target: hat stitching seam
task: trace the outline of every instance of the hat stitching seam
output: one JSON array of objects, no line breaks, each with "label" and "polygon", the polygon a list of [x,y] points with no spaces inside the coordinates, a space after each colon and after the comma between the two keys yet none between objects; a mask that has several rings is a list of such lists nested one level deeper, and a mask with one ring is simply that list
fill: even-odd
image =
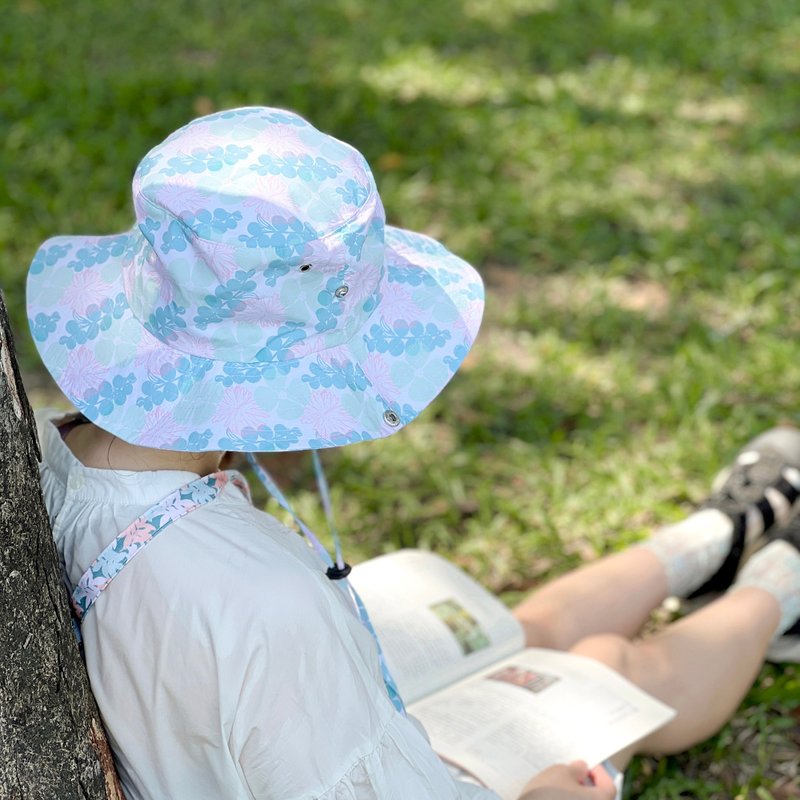
[{"label": "hat stitching seam", "polygon": [[[137,197],[142,199],[150,206],[163,212],[189,230],[193,239],[213,245],[226,244],[224,245],[238,251],[248,252],[254,249],[246,246],[236,245],[230,245],[226,243],[202,237],[195,232],[180,216],[146,196],[143,192],[139,191],[134,197],[134,205]],[[323,241],[336,234],[353,222],[367,206],[369,201],[377,194],[370,186],[370,192],[363,204],[356,209],[351,216],[341,223],[334,229],[317,238],[316,241]],[[135,227],[144,235],[140,227],[140,222],[137,218]]]}]

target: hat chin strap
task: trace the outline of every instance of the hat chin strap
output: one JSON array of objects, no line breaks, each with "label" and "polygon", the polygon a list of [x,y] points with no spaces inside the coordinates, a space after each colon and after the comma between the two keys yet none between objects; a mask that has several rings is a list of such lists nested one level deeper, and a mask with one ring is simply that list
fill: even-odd
[{"label": "hat chin strap", "polygon": [[347,578],[351,571],[351,566],[343,560],[340,538],[334,522],[329,487],[319,455],[316,450],[311,450],[318,487],[335,548],[335,560],[330,554],[318,538],[297,514],[270,474],[257,459],[254,453],[247,453],[247,459],[256,475],[268,492],[292,517],[300,530],[310,543],[326,567],[326,576],[335,582],[346,594],[358,618],[371,635],[377,647],[377,653],[386,690],[390,700],[398,711],[405,716],[406,710],[395,681],[386,662],[378,637],[363,601]]}]

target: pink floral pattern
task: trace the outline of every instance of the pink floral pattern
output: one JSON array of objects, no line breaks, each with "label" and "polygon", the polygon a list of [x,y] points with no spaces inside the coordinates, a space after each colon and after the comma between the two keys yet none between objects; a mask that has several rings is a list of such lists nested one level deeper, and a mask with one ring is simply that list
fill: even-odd
[{"label": "pink floral pattern", "polygon": [[249,498],[249,489],[243,477],[236,471],[214,473],[198,479],[179,488],[149,509],[126,528],[101,552],[80,579],[72,594],[71,602],[76,621],[81,622],[99,596],[126,565],[169,525],[202,505],[216,499],[229,483],[234,483]]},{"label": "pink floral pattern", "polygon": [[42,360],[71,402],[96,424],[128,442],[192,451],[228,449],[248,452],[322,448],[391,435],[417,416],[445,386],[464,359],[477,334],[483,307],[483,283],[473,268],[431,238],[385,225],[384,211],[369,165],[355,149],[317,130],[293,112],[253,106],[212,114],[185,125],[148,153],[137,168],[133,184],[136,221],[129,231],[113,236],[60,236],[44,242],[32,263],[28,280],[28,316]]},{"label": "pink floral pattern", "polygon": [[169,449],[170,445],[184,433],[184,427],[177,423],[173,416],[161,408],[155,408],[147,417],[141,433],[141,443],[146,446]]},{"label": "pink floral pattern", "polygon": [[226,390],[214,416],[211,420],[224,426],[226,430],[238,434],[247,428],[256,428],[265,420],[265,413],[255,401],[252,391],[240,386],[236,386]]},{"label": "pink floral pattern", "polygon": [[397,395],[398,389],[391,376],[389,364],[377,354],[371,353],[366,357],[363,365],[363,369],[373,388],[382,396],[389,397],[393,397]]},{"label": "pink floral pattern", "polygon": [[92,271],[82,271],[76,275],[73,281],[63,294],[64,301],[73,307],[79,314],[84,315],[91,305],[99,305],[107,297],[110,286],[101,279],[100,275]]},{"label": "pink floral pattern", "polygon": [[327,390],[323,390],[316,393],[307,406],[301,418],[301,422],[312,427],[319,438],[328,438],[334,433],[340,431],[348,433],[354,430],[357,421],[343,408],[341,400],[335,392]]},{"label": "pink floral pattern", "polygon": [[61,388],[68,394],[83,391],[87,388],[93,388],[101,384],[109,371],[97,361],[92,350],[87,347],[78,347],[69,354],[66,367],[61,374]]},{"label": "pink floral pattern", "polygon": [[137,519],[121,534],[123,538],[123,547],[129,550],[133,550],[136,545],[142,546],[150,540],[155,529],[154,525],[150,522],[141,519]]}]

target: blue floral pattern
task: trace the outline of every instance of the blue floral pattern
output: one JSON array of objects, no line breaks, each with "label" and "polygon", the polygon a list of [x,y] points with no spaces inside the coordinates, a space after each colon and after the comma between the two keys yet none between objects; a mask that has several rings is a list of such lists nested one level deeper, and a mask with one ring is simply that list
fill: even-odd
[{"label": "blue floral pattern", "polygon": [[112,237],[106,237],[99,240],[97,244],[82,247],[76,251],[74,260],[68,262],[67,266],[77,272],[106,262],[113,258],[117,259],[128,257],[132,254],[132,243],[127,235]]},{"label": "blue floral pattern", "polygon": [[299,127],[309,127],[309,123],[297,115],[288,112],[276,111],[271,111],[263,114],[262,119],[272,124],[289,125]]},{"label": "blue floral pattern", "polygon": [[232,317],[237,309],[243,307],[245,298],[252,297],[257,283],[251,278],[256,270],[244,271],[240,270],[222,286],[217,287],[214,295],[206,295],[205,300],[205,305],[200,306],[194,320],[198,330],[205,330],[211,323],[219,323],[228,318]]},{"label": "blue floral pattern", "polygon": [[202,209],[194,213],[188,213],[183,216],[184,223],[199,237],[209,239],[214,234],[223,234],[227,231],[236,229],[238,222],[242,220],[242,212],[228,212],[221,208],[217,208],[212,211],[208,209]]},{"label": "blue floral pattern", "polygon": [[311,449],[319,449],[342,446],[359,442],[372,440],[373,436],[369,432],[365,431],[352,431],[346,434],[336,433],[331,434],[330,438],[314,438],[309,440],[308,444]]},{"label": "blue floral pattern", "polygon": [[395,401],[388,401],[381,397],[378,399],[385,403],[386,409],[394,412],[400,419],[401,425],[408,425],[419,413],[409,404],[405,403],[401,405]]},{"label": "blue floral pattern", "polygon": [[281,362],[291,358],[291,348],[305,339],[306,334],[301,323],[290,322],[278,329],[276,334],[269,338],[262,349],[256,353],[256,359],[260,362]]},{"label": "blue floral pattern", "polygon": [[239,436],[230,432],[219,440],[218,444],[221,449],[228,450],[265,452],[267,451],[286,450],[298,442],[302,434],[301,430],[296,427],[289,428],[282,424],[278,424],[273,427],[267,425],[263,425],[255,429],[251,428],[245,429]]},{"label": "blue floral pattern", "polygon": [[371,326],[369,335],[363,336],[369,352],[388,353],[397,357],[404,353],[408,355],[416,355],[423,350],[430,352],[445,345],[451,337],[450,331],[438,328],[434,323],[424,324],[420,322],[409,323],[401,319],[390,325],[385,321],[378,325]]},{"label": "blue floral pattern", "polygon": [[310,224],[295,217],[286,218],[275,214],[270,220],[259,216],[257,221],[249,224],[246,229],[250,235],[240,235],[239,240],[245,243],[247,247],[252,248],[272,249],[280,258],[289,258],[303,253],[307,244],[318,238],[318,234]]},{"label": "blue floral pattern", "polygon": [[408,267],[390,266],[388,269],[388,279],[390,282],[407,284],[413,287],[416,287],[424,285],[432,288],[438,285],[436,279],[428,272],[413,268]]},{"label": "blue floral pattern", "polygon": [[187,328],[186,322],[183,317],[187,310],[173,301],[169,305],[157,308],[149,317],[147,322],[144,324],[144,328],[150,333],[163,341],[167,341],[177,338],[177,331]]},{"label": "blue floral pattern", "polygon": [[335,292],[343,284],[345,271],[343,269],[337,276],[329,279],[324,290],[317,295],[317,301],[319,305],[315,313],[317,320],[315,330],[320,333],[335,329],[343,312],[343,306]]},{"label": "blue floral pattern", "polygon": [[468,348],[464,344],[460,344],[455,347],[452,355],[445,356],[444,362],[450,369],[452,373],[455,373],[461,365],[468,352]]},{"label": "blue floral pattern", "polygon": [[54,244],[42,248],[38,251],[31,264],[30,271],[32,275],[40,274],[46,266],[53,266],[66,257],[72,247],[72,244],[60,245],[62,244]]},{"label": "blue floral pattern", "polygon": [[261,175],[281,175],[287,178],[293,178],[297,177],[305,181],[322,181],[328,178],[334,178],[342,171],[340,167],[331,163],[322,157],[314,158],[307,154],[285,153],[281,156],[261,155],[257,164],[250,165],[250,169]]},{"label": "blue floral pattern", "polygon": [[171,176],[182,174],[199,174],[207,171],[218,172],[222,170],[225,165],[233,165],[247,157],[252,150],[251,146],[241,147],[231,144],[224,146],[213,146],[209,148],[196,148],[187,154],[183,154],[170,158],[167,162],[168,166],[160,170],[160,174]]},{"label": "blue floral pattern", "polygon": [[108,298],[99,305],[94,304],[90,305],[84,315],[73,314],[73,319],[66,323],[64,335],[60,337],[59,343],[71,350],[92,340],[97,338],[101,332],[109,330],[114,320],[120,319],[128,307],[127,301],[124,294],[120,293],[114,299]]},{"label": "blue floral pattern", "polygon": [[214,380],[226,387],[247,383],[256,384],[275,380],[281,376],[285,376],[298,366],[297,362],[285,361],[281,362],[255,364],[231,362],[223,364],[223,374],[216,376]]},{"label": "blue floral pattern", "polygon": [[93,420],[112,413],[114,407],[123,405],[132,392],[136,377],[132,372],[125,376],[117,375],[110,381],[103,381],[100,385],[85,392],[82,399],[77,401],[78,408],[88,417]]},{"label": "blue floral pattern", "polygon": [[193,356],[189,357],[185,356],[178,359],[175,364],[167,364],[162,367],[159,375],[150,374],[148,378],[141,384],[141,395],[136,401],[137,405],[149,411],[165,402],[169,403],[175,401],[178,397],[187,393],[195,384],[200,382],[212,367],[210,360]]},{"label": "blue floral pattern", "polygon": [[136,172],[140,179],[141,179],[147,176],[161,159],[163,154],[155,154],[151,155],[145,156],[139,164],[137,168]]},{"label": "blue floral pattern", "polygon": [[345,204],[359,207],[365,202],[369,195],[369,188],[361,185],[349,178],[342,187],[337,188],[337,193],[341,195],[342,199]]},{"label": "blue floral pattern", "polygon": [[344,235],[344,243],[347,248],[349,255],[357,259],[360,258],[362,249],[366,241],[366,235],[355,232]]},{"label": "blue floral pattern", "polygon": [[[28,318],[33,339],[43,359],[73,403],[109,431],[137,444],[191,451],[218,449],[258,450],[330,447],[387,435],[412,419],[429,403],[463,361],[477,333],[483,306],[483,286],[475,270],[430,238],[388,226],[369,166],[352,148],[322,133],[290,110],[247,108],[217,112],[184,126],[150,151],[138,167],[133,184],[136,219],[129,232],[113,236],[62,236],[44,242],[32,261],[28,284]],[[382,415],[394,409],[402,424],[392,428]]]},{"label": "blue floral pattern", "polygon": [[162,239],[161,250],[165,255],[173,251],[183,252],[187,249],[192,232],[186,228],[182,222],[176,220],[171,222]]},{"label": "blue floral pattern", "polygon": [[112,541],[95,559],[79,580],[71,596],[71,603],[75,618],[80,624],[100,595],[127,564],[165,529],[171,524],[201,506],[216,499],[229,483],[235,483],[249,499],[249,489],[243,478],[237,473],[220,471],[198,479],[180,487],[158,503],[151,507],[116,536]]},{"label": "blue floral pattern", "polygon": [[161,222],[147,216],[138,226],[139,229],[144,237],[152,247],[154,244],[154,233],[161,228]]},{"label": "blue floral pattern", "polygon": [[211,428],[207,428],[203,431],[194,431],[188,437],[180,437],[174,442],[174,446],[177,450],[194,452],[198,452],[206,450],[212,435]]},{"label": "blue floral pattern", "polygon": [[302,375],[302,380],[310,385],[313,389],[334,387],[340,389],[347,387],[354,391],[365,391],[371,383],[360,366],[351,361],[339,362],[335,361],[325,362],[321,358],[309,365],[309,373]]},{"label": "blue floral pattern", "polygon": [[30,328],[33,336],[36,341],[43,342],[48,338],[51,333],[55,332],[57,326],[56,324],[60,319],[60,313],[56,311],[51,314],[38,313],[34,319],[29,321]]}]

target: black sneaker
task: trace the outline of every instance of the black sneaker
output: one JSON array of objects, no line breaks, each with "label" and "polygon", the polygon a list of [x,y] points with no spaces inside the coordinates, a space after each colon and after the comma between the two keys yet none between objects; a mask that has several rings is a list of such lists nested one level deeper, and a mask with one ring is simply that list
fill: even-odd
[{"label": "black sneaker", "polygon": [[778,527],[785,526],[800,510],[800,430],[787,426],[781,426],[766,431],[751,441],[740,451],[732,465],[720,472],[713,484],[711,496],[702,504],[701,508],[715,508],[727,515],[733,522],[733,540],[730,552],[717,572],[702,586],[690,595],[689,600],[705,594],[725,591],[732,583],[739,569],[745,550],[765,539]]}]

